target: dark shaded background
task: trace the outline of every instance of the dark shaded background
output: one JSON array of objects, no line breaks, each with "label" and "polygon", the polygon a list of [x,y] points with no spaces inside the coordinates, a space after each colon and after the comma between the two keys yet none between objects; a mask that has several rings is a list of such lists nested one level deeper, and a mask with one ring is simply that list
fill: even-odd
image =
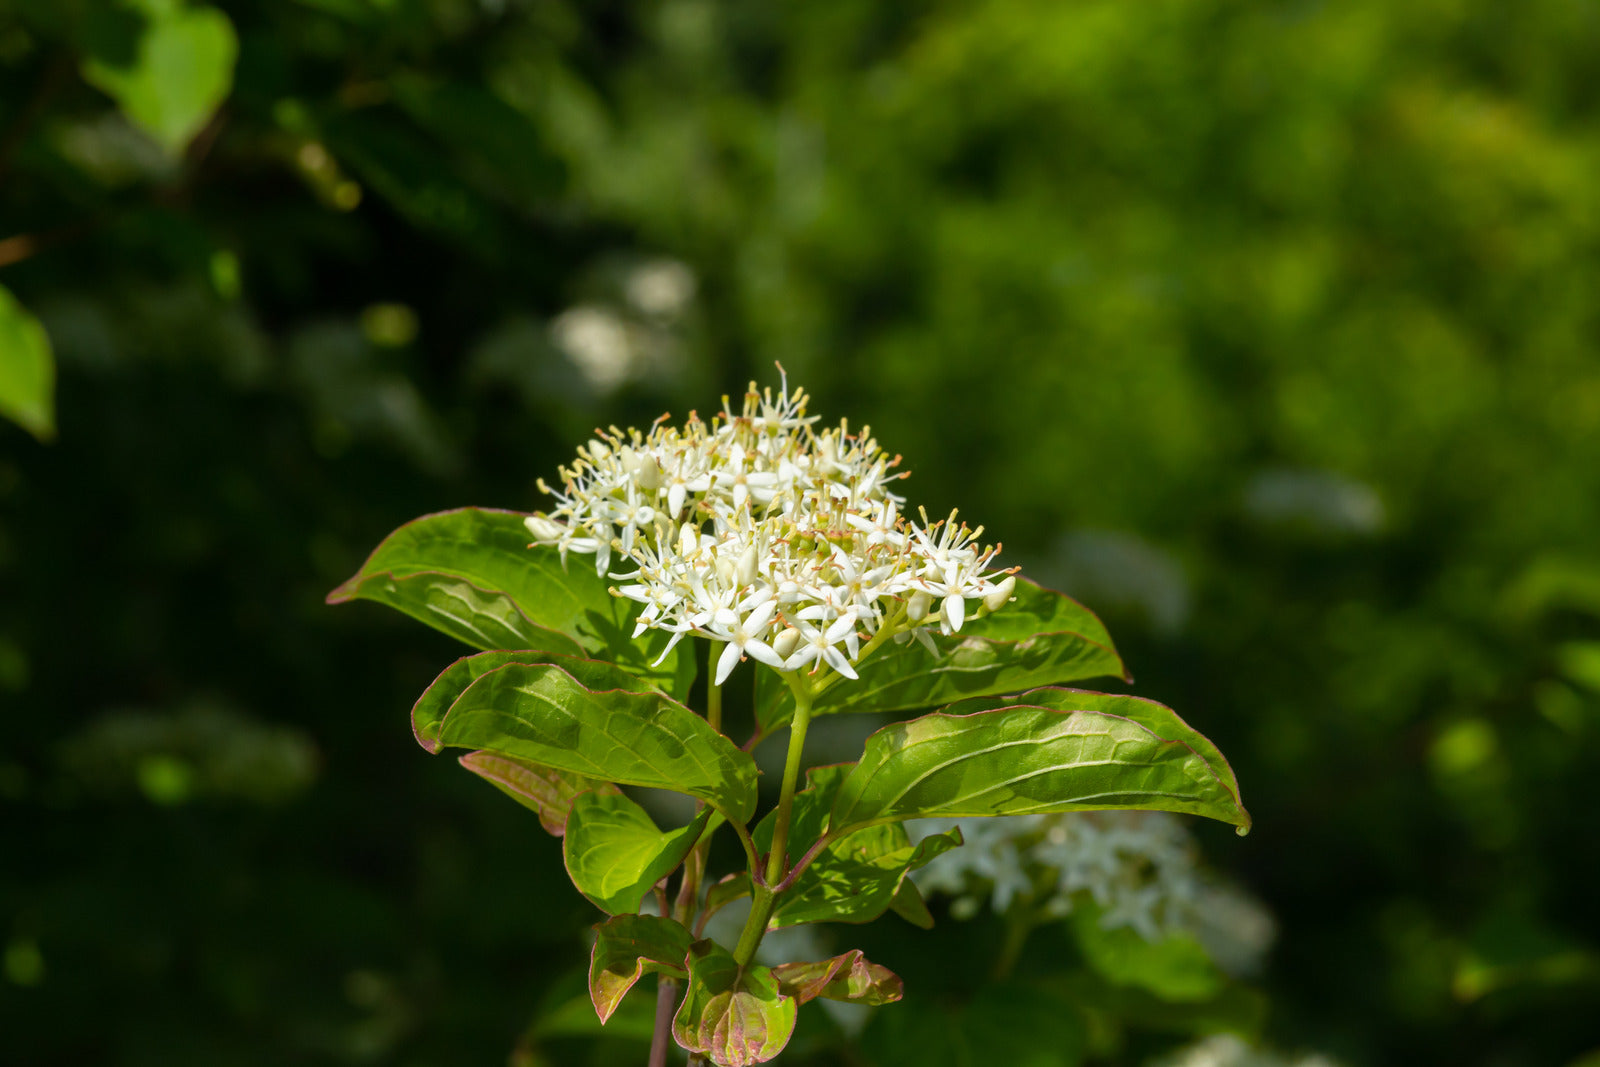
[{"label": "dark shaded background", "polygon": [[[1600,755],[1600,6],[1588,0],[1007,1],[981,4],[317,0],[221,3],[241,41],[232,95],[180,161],[165,157],[78,75],[100,4],[0,2],[0,235],[14,236],[0,279],[46,326],[59,363],[58,440],[47,445],[0,424],[0,850],[0,1060],[34,1065],[641,1062],[638,1044],[525,1036],[540,1014],[570,998],[592,912],[561,875],[558,850],[515,805],[410,740],[405,709],[456,648],[382,608],[321,603],[387,530],[416,514],[463,504],[537,507],[535,487],[593,426],[703,410],[780,361],[826,416],[867,423],[917,473],[905,491],[936,514],[958,505],[1034,575],[1084,598],[1118,635],[1142,694],[1171,703],[1230,754],[1257,822],[1249,839],[1201,826],[1208,858],[1263,898],[1282,931],[1264,976],[1268,1040],[1364,1064],[1578,1065],[1600,1055],[1595,771]],[[937,932],[873,931],[913,987],[983,929],[945,922]],[[1158,1033],[1097,1057],[1126,1063],[1179,1039]]]}]

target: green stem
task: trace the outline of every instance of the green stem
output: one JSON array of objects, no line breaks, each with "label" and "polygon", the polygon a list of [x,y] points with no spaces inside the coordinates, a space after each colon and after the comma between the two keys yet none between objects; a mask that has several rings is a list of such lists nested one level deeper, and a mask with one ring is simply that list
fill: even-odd
[{"label": "green stem", "polygon": [[752,892],[751,909],[734,953],[735,958],[741,967],[748,966],[760,944],[774,908],[777,894],[771,888],[783,875],[787,866],[787,840],[796,788],[813,700],[813,691],[803,683],[789,680],[796,699],[796,712],[792,722],[783,780],[777,809],[771,850],[769,854],[764,879],[753,866],[751,870]]},{"label": "green stem", "polygon": [[796,708],[792,722],[783,780],[778,805],[771,851],[768,858],[765,881],[769,886],[778,883],[788,866],[787,848],[791,814],[814,697],[810,689],[802,685],[794,685]]},{"label": "green stem", "polygon": [[734,952],[735,959],[741,968],[748,966],[752,960],[766,931],[766,927],[775,905],[776,895],[772,890],[764,886],[754,886],[752,894],[751,909]]}]

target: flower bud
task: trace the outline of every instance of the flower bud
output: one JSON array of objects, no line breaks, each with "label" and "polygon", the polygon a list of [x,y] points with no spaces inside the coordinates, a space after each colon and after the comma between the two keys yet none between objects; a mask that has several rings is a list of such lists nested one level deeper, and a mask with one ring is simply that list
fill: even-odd
[{"label": "flower bud", "polygon": [[912,593],[907,602],[907,616],[913,623],[920,623],[927,615],[932,606],[933,598],[931,594],[923,590],[919,590]]},{"label": "flower bud", "polygon": [[684,522],[680,532],[679,545],[679,554],[685,557],[693,557],[698,549],[699,535],[693,524]]},{"label": "flower bud", "polygon": [[983,605],[990,612],[997,611],[1011,600],[1016,584],[1015,575],[1009,575],[996,585],[994,589],[985,595],[983,599]]},{"label": "flower bud", "polygon": [[780,658],[787,659],[791,656],[800,643],[801,635],[798,629],[791,627],[785,629],[774,638],[771,645],[774,651]]},{"label": "flower bud", "polygon": [[738,585],[747,586],[754,583],[758,575],[758,556],[755,544],[748,545],[739,558],[735,575]]},{"label": "flower bud", "polygon": [[546,517],[541,515],[530,515],[525,518],[524,525],[536,542],[547,543],[559,540],[565,532],[565,528]]},{"label": "flower bud", "polygon": [[659,462],[653,454],[646,453],[639,459],[636,480],[640,487],[646,490],[653,491],[659,488],[663,483],[664,479],[662,470]]}]

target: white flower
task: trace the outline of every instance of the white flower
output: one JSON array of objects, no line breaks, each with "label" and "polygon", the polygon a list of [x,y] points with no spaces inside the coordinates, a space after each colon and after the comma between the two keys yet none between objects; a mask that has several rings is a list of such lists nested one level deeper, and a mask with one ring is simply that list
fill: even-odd
[{"label": "white flower", "polygon": [[558,547],[564,566],[570,553],[592,554],[602,576],[618,553],[638,569],[613,576],[629,582],[614,592],[642,604],[634,635],[656,628],[672,634],[669,650],[686,632],[724,643],[715,676],[719,685],[745,656],[780,670],[857,678],[855,666],[879,638],[918,639],[933,648],[927,627],[954,634],[972,615],[967,600],[977,600],[979,615],[1003,607],[1015,586],[1009,572],[988,570],[998,548],[978,545],[981,532],[957,523],[955,514],[938,523],[906,521],[892,486],[904,474],[865,428],[854,434],[847,423],[818,431],[803,390],[789,390],[786,379],[776,393],[751,386],[737,412],[728,399],[709,424],[692,414],[680,428],[659,421],[646,433],[611,428],[580,448],[572,466],[560,469],[561,491],[539,484],[555,501],[551,510],[525,520],[535,544]]}]

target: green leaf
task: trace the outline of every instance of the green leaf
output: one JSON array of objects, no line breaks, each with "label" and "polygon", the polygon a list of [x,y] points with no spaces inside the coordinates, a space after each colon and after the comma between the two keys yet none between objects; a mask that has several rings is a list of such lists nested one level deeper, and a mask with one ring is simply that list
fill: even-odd
[{"label": "green leaf", "polygon": [[1201,1002],[1215,997],[1225,985],[1225,979],[1204,948],[1193,936],[1175,931],[1155,941],[1148,940],[1132,927],[1124,926],[1109,929],[1102,925],[1102,912],[1093,906],[1075,909],[1070,918],[1070,925],[1086,962],[1114,985],[1140,987],[1164,1000],[1178,1002]]},{"label": "green leaf", "polygon": [[915,883],[908,878],[902,881],[894,897],[890,903],[889,908],[906,921],[922,929],[932,929],[935,924],[934,919],[920,891]]},{"label": "green leaf", "polygon": [[227,16],[209,5],[186,5],[176,0],[134,0],[128,5],[143,15],[143,29],[131,56],[91,55],[82,65],[83,78],[112,97],[128,119],[151,135],[165,150],[174,155],[181,152],[231,92],[239,41]]},{"label": "green leaf", "polygon": [[[909,882],[906,875],[962,842],[959,831],[931,836],[913,846],[904,828],[897,823],[866,827],[829,843],[818,853],[777,901],[769,926],[773,929],[813,922],[869,923],[897,903]],[[808,773],[806,789],[796,792],[791,813],[790,860],[824,836],[829,813],[841,786],[852,770],[851,764],[812,768]],[[777,815],[772,811],[757,825],[752,835],[758,851],[770,850]],[[919,896],[904,901],[912,922],[920,922],[927,912]]]},{"label": "green leaf", "polygon": [[831,814],[831,829],[911,818],[981,816],[1111,809],[1176,811],[1212,817],[1248,830],[1250,819],[1241,804],[1233,774],[1214,746],[1165,706],[1139,698],[1050,688],[1024,694],[1023,703],[989,710],[995,698],[961,702],[950,709],[886,727],[868,738],[862,759],[841,786]]},{"label": "green leaf", "polygon": [[706,916],[712,914],[733,901],[750,895],[751,891],[750,877],[746,870],[725,876],[707,890],[704,908]]},{"label": "green leaf", "polygon": [[683,861],[704,830],[712,810],[704,806],[687,826],[668,832],[660,831],[642,807],[622,794],[588,792],[573,798],[562,847],[566,868],[576,888],[596,906],[614,915],[636,913],[644,896]]},{"label": "green leaf", "polygon": [[706,800],[731,820],[744,825],[755,809],[757,770],[754,761],[694,712],[661,694],[592,690],[559,665],[511,663],[484,674],[461,692],[436,730],[438,745],[481,749],[603,781],[674,790]]},{"label": "green leaf", "polygon": [[795,962],[777,966],[772,970],[781,991],[803,1004],[817,997],[876,1006],[899,1001],[903,994],[903,981],[889,969],[869,962],[860,950],[851,950],[831,959],[808,963]]},{"label": "green leaf", "polygon": [[673,1034],[679,1045],[691,1052],[707,1056],[720,1067],[737,1067],[770,1061],[782,1051],[793,1032],[799,1005],[794,997],[784,994],[770,969],[757,964],[741,969],[730,953],[707,939],[692,945],[689,956],[689,979],[684,999],[674,1019]]},{"label": "green leaf", "polygon": [[462,755],[459,760],[462,766],[488,781],[510,797],[536,813],[544,830],[557,838],[563,836],[572,800],[578,795],[591,792],[616,793],[616,787],[610,784],[501,754],[482,750]]},{"label": "green leaf", "polygon": [[393,607],[473,647],[486,650],[536,650],[568,655],[592,655],[621,666],[651,686],[683,698],[694,680],[696,669],[691,643],[680,643],[659,667],[652,666],[668,637],[656,630],[632,639],[633,619],[640,606],[610,595],[608,582],[596,574],[587,557],[574,557],[564,569],[555,547],[530,546],[523,513],[493,509],[465,508],[423,516],[398,528],[382,541],[358,572],[328,595],[330,605],[365,598]]},{"label": "green leaf", "polygon": [[[969,622],[960,633],[949,636],[930,635],[941,654],[935,658],[918,640],[887,644],[857,666],[858,681],[839,680],[817,696],[812,715],[852,711],[887,712],[933,707],[963,698],[1015,692],[1032,687],[1106,676],[1126,678],[1126,670],[1099,618],[1071,598],[1024,580],[1018,582],[1014,601],[1001,610]],[[793,714],[793,695],[775,672],[763,672],[758,682],[758,714],[763,733],[770,733],[786,723]]]},{"label": "green leaf", "polygon": [[437,740],[439,726],[454,702],[477,679],[494,670],[512,663],[557,665],[593,691],[618,689],[637,690],[639,679],[617,665],[580,656],[559,655],[528,650],[518,651],[497,650],[464,657],[451,664],[429,685],[412,709],[413,732],[420,745],[432,753],[438,753],[441,747]]},{"label": "green leaf", "polygon": [[43,326],[14,297],[5,287],[0,286],[0,414],[17,423],[41,441],[54,438],[54,386],[55,370],[51,344]]},{"label": "green leaf", "polygon": [[592,950],[589,977],[590,996],[602,1025],[609,1020],[624,996],[646,972],[658,972],[681,979],[687,977],[687,957],[694,940],[688,929],[671,919],[642,915],[620,915],[595,926],[596,940]]}]

